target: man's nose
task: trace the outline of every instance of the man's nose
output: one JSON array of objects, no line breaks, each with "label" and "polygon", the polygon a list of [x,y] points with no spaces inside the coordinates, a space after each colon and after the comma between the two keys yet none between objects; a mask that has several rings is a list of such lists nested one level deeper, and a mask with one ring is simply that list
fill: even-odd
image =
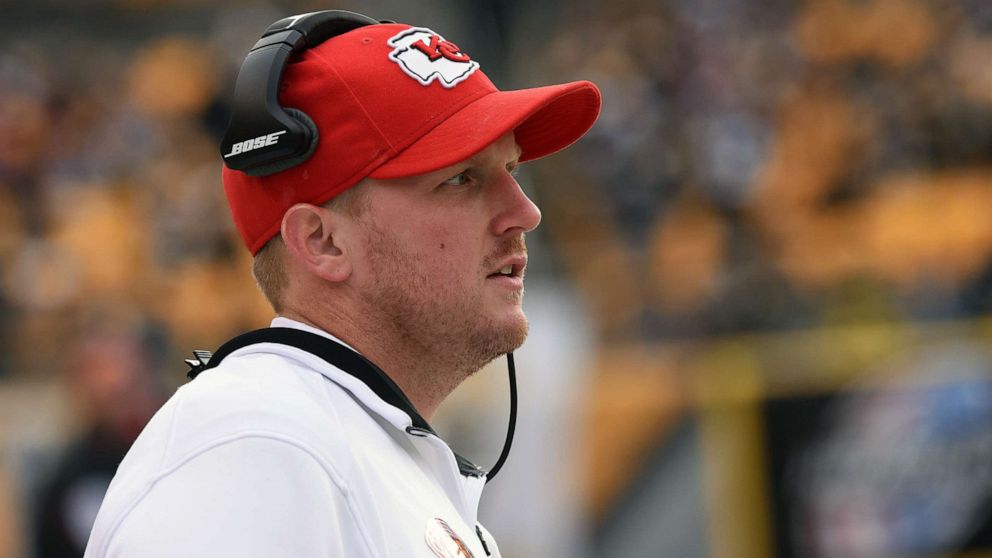
[{"label": "man's nose", "polygon": [[523,233],[530,232],[537,228],[541,220],[541,213],[538,207],[524,192],[513,176],[507,171],[498,189],[500,193],[500,211],[493,220],[493,233],[499,237],[510,232]]}]

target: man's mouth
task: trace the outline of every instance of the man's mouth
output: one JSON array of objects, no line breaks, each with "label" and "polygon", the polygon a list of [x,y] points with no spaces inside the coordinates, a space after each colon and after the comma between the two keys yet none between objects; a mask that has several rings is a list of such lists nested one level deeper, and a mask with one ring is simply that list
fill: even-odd
[{"label": "man's mouth", "polygon": [[495,272],[488,275],[488,278],[508,277],[515,278],[523,278],[527,262],[526,256],[516,256],[506,260],[500,268]]}]

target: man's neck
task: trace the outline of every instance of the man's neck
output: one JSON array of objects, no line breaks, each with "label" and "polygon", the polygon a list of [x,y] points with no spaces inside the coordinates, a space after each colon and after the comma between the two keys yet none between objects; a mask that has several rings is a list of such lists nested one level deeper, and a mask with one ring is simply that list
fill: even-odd
[{"label": "man's neck", "polygon": [[441,403],[473,370],[460,370],[458,366],[446,361],[445,355],[438,352],[436,347],[417,347],[408,342],[404,343],[386,327],[373,327],[360,323],[337,312],[331,313],[315,308],[313,312],[288,309],[281,310],[280,315],[328,332],[353,348],[380,368],[397,384],[422,417],[429,421]]}]

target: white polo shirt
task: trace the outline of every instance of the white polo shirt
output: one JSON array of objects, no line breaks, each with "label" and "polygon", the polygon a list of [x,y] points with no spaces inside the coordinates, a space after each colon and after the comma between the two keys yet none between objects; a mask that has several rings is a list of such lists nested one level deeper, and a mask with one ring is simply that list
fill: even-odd
[{"label": "white polo shirt", "polygon": [[[122,462],[101,507],[84,558],[421,557],[500,556],[492,536],[477,522],[477,509],[486,478],[480,470],[457,457],[444,441],[428,430],[416,428],[409,412],[388,403],[358,378],[299,348],[266,342],[239,349],[183,387],[154,416]],[[300,329],[335,339],[325,332],[285,318],[275,318],[271,326]]]}]

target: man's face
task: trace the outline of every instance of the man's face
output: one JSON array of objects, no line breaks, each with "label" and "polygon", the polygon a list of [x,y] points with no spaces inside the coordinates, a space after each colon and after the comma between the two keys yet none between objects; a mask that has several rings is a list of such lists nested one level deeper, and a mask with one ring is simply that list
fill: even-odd
[{"label": "man's face", "polygon": [[512,134],[507,134],[470,159],[437,172],[403,179],[365,181],[367,208],[358,219],[355,236],[365,250],[354,257],[353,287],[369,311],[378,314],[379,322],[420,353],[431,354],[440,348],[470,373],[496,357],[520,346],[527,335],[528,323],[521,307],[526,250],[523,235],[538,226],[541,216],[537,207],[525,196],[512,174],[520,154]]}]

